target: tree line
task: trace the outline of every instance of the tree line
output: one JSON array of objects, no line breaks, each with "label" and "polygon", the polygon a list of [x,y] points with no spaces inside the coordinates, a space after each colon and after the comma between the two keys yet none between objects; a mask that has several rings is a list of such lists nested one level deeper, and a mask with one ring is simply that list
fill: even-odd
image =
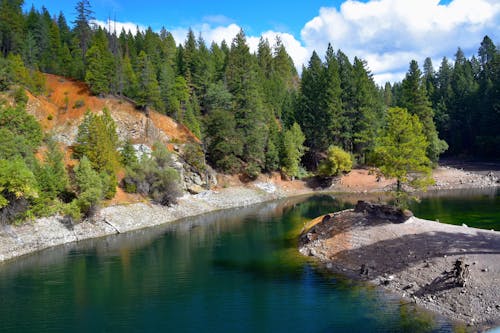
[{"label": "tree line", "polygon": [[[299,75],[280,38],[271,41],[261,38],[256,53],[250,52],[245,34],[242,30],[230,41],[208,44],[190,29],[183,43],[177,45],[171,33],[163,28],[158,33],[149,28],[144,31],[116,31],[93,25],[93,12],[88,0],[78,1],[75,7],[76,19],[68,24],[63,12],[53,16],[45,7],[22,12],[23,0],[0,0],[0,90],[6,90],[13,85],[26,87],[35,93],[44,93],[43,71],[87,82],[92,93],[98,96],[114,95],[130,98],[143,112],[153,109],[170,116],[187,127],[203,141],[203,150],[209,163],[223,173],[243,173],[252,179],[262,172],[279,171],[289,177],[301,177],[311,173],[329,176],[351,168],[351,158],[356,164],[379,165],[388,159],[388,141],[380,142],[381,137],[402,139],[391,126],[398,124],[394,117],[406,118],[426,139],[413,140],[425,148],[425,155],[417,154],[421,164],[436,165],[440,155],[499,157],[500,141],[500,54],[492,40],[485,35],[477,55],[467,59],[459,48],[453,63],[444,57],[437,72],[429,58],[425,60],[422,73],[416,61],[411,61],[408,71],[402,82],[377,86],[365,61],[355,56],[352,61],[346,54],[329,44],[324,56],[314,52]],[[85,168],[89,165],[100,177],[102,192],[99,197],[113,196],[115,181],[117,139],[94,127],[113,128],[111,115],[105,111],[103,118],[85,117],[76,151]],[[141,182],[140,177],[173,178],[164,174],[154,174],[150,165],[164,165],[164,158],[160,153],[155,160],[143,165],[142,172],[134,163],[129,170],[137,178],[129,178],[127,187],[157,193]],[[95,140],[90,151],[80,151],[90,139]],[[98,147],[107,159],[101,162],[93,149]],[[3,120],[2,130],[12,131],[8,122]],[[395,107],[402,107],[407,113],[395,111]],[[90,132],[100,137],[86,137]],[[19,89],[18,99],[25,98]],[[41,146],[31,144],[31,150]]]}]

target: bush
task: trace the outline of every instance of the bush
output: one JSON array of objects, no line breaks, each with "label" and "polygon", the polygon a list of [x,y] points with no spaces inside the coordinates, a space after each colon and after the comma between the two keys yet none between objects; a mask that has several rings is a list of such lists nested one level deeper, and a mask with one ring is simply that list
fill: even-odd
[{"label": "bush", "polygon": [[74,109],[77,109],[83,107],[85,104],[84,100],[80,99],[78,100],[76,100],[73,106]]},{"label": "bush", "polygon": [[201,145],[193,143],[189,143],[185,145],[184,151],[182,156],[186,163],[193,167],[197,172],[201,173],[205,172],[206,168],[205,163],[204,164],[205,158],[204,153]]},{"label": "bush", "polygon": [[75,166],[75,179],[77,187],[77,191],[78,197],[73,205],[76,204],[83,215],[87,216],[91,216],[96,208],[98,204],[105,194],[105,189],[100,175],[94,170],[93,170],[90,162],[85,155],[80,161],[79,165]]},{"label": "bush", "polygon": [[20,87],[14,91],[13,96],[16,103],[17,104],[23,106],[25,106],[26,105],[28,101],[28,97],[26,93],[24,88]]},{"label": "bush", "polygon": [[353,162],[350,154],[346,152],[341,148],[336,146],[329,146],[327,153],[327,157],[320,163],[318,171],[320,176],[327,177],[335,176],[343,172],[349,172],[352,168]]},{"label": "bush", "polygon": [[131,192],[138,193],[149,196],[154,201],[162,205],[169,205],[177,203],[177,199],[182,193],[180,186],[180,178],[177,171],[168,165],[172,162],[169,153],[164,146],[157,145],[151,157],[143,156],[140,162],[134,164],[126,169],[126,175],[122,182],[122,186],[126,192]]}]

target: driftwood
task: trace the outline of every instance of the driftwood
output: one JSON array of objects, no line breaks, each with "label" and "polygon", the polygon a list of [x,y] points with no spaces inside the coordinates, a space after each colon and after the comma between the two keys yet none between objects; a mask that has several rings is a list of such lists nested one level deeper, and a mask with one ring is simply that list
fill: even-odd
[{"label": "driftwood", "polygon": [[464,258],[458,258],[455,262],[451,271],[444,271],[441,275],[434,279],[431,283],[427,285],[414,295],[418,296],[422,296],[425,294],[432,294],[441,291],[457,287],[465,287],[470,275],[469,265],[465,263]]}]

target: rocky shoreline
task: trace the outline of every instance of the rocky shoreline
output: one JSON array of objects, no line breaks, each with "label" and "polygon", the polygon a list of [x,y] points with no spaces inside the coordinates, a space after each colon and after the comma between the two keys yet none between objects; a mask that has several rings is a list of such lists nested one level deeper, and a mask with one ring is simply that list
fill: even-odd
[{"label": "rocky shoreline", "polygon": [[31,223],[27,223],[20,226],[0,225],[0,263],[28,254],[58,245],[117,234],[160,225],[188,217],[192,217],[214,211],[238,207],[242,207],[290,196],[276,187],[268,184],[257,183],[252,187],[238,187],[223,189],[219,191],[208,191],[193,195],[187,195],[181,198],[176,206],[168,207],[145,203],[138,203],[105,207],[91,220],[85,220],[80,223],[75,224],[61,216],[37,219]]},{"label": "rocky shoreline", "polygon": [[452,319],[466,324],[477,330],[482,330],[500,325],[500,232],[443,224],[414,217],[407,212],[395,211],[374,205],[360,204],[357,208],[323,216],[311,221],[300,236],[299,251],[304,255],[315,257],[331,271],[355,279],[382,286],[406,300]]},{"label": "rocky shoreline", "polygon": [[[347,188],[343,187],[334,187],[327,189],[310,189],[304,182],[277,183],[271,178],[262,177],[256,182],[242,186],[233,186],[216,190],[207,191],[194,195],[186,195],[180,199],[178,204],[171,207],[167,207],[144,203],[114,205],[101,209],[93,219],[74,224],[69,220],[61,216],[38,219],[20,226],[0,225],[0,264],[11,259],[58,245],[117,234],[172,222],[183,218],[195,216],[218,210],[247,206],[286,197],[317,193],[345,192],[352,193],[366,192],[358,190],[366,186],[362,179],[360,185]],[[481,188],[498,186],[498,178],[476,174],[447,167],[436,169],[436,182],[441,184],[434,189]],[[377,187],[367,192],[379,192],[387,191],[389,188]]]}]

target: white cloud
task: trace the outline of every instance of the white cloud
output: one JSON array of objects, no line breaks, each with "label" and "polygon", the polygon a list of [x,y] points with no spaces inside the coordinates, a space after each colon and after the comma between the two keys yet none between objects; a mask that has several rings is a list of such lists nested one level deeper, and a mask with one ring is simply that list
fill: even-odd
[{"label": "white cloud", "polygon": [[[293,60],[299,71],[303,63],[307,62],[309,56],[309,52],[292,34],[273,31],[266,31],[260,36],[247,36],[247,43],[249,46],[251,52],[257,52],[259,39],[262,36],[267,39],[272,46],[275,42],[278,35]],[[230,45],[235,36],[239,33],[241,27],[235,24],[231,24],[226,26],[217,26],[213,27],[209,24],[205,23],[191,28],[197,37],[201,33],[204,40],[209,45],[213,42],[219,44],[224,40]],[[177,29],[170,30],[177,44],[184,43],[188,32],[188,28],[175,28]]]},{"label": "white cloud", "polygon": [[144,31],[148,28],[146,26],[131,22],[121,22],[110,20],[104,21],[96,20],[92,20],[91,23],[101,27],[107,30],[114,31],[118,34],[120,34],[123,28],[128,34],[129,30],[132,34],[136,35],[138,28],[140,31]]},{"label": "white cloud", "polygon": [[[207,44],[209,45],[213,42],[220,44],[224,40],[230,45],[231,42],[240,30],[241,28],[235,24],[223,25],[212,27],[209,23],[205,23],[191,27],[191,28],[197,38],[200,33]],[[177,44],[183,44],[187,36],[189,29],[190,28],[180,27],[169,30],[172,34]]]},{"label": "white cloud", "polygon": [[[432,58],[436,70],[439,66],[439,62],[444,55],[451,59],[459,45],[468,57],[476,52],[483,37],[486,33],[497,43],[500,38],[500,0],[452,0],[448,5],[441,5],[439,0],[369,0],[365,2],[354,0],[345,0],[339,9],[324,7],[320,8],[319,14],[304,25],[300,39],[289,33],[270,30],[261,34],[273,45],[279,35],[300,73],[302,64],[307,64],[313,49],[323,56],[329,41],[335,49],[340,49],[352,58],[357,56],[367,61],[377,83],[382,85],[386,80],[393,81],[401,80],[408,68],[410,60],[416,59],[422,67],[424,58],[428,56]],[[213,42],[220,44],[224,39],[229,45],[242,27],[223,15],[206,16],[201,23],[191,27],[197,37],[201,34],[208,46]],[[177,43],[184,43],[188,32],[188,27],[177,27],[169,29]],[[144,32],[147,27],[129,22],[115,22],[118,33],[122,28],[135,34],[137,27]],[[247,40],[252,52],[256,52],[260,36],[247,36]],[[96,21],[102,27],[108,27],[108,22]],[[115,24],[112,20],[110,26],[114,29]]]},{"label": "white cloud", "polygon": [[319,15],[307,22],[301,32],[301,36],[308,50],[316,49],[322,55],[330,41],[335,48],[339,48],[352,57],[356,55],[366,60],[378,83],[387,78],[398,77],[407,70],[409,61],[416,58],[422,66],[424,58],[428,56],[434,59],[444,56],[452,57],[459,45],[468,54],[475,53],[484,35],[489,34],[494,40],[500,36],[500,3],[495,0],[454,0],[446,5],[441,5],[439,0],[372,0],[365,2],[348,0],[341,5],[340,9],[324,7],[320,9]]},{"label": "white cloud", "polygon": [[[310,55],[308,50],[292,35],[288,33],[277,32],[273,31],[267,31],[262,34],[262,37],[268,40],[271,46],[275,45],[276,38],[279,37],[280,38],[288,53],[291,57],[296,67],[300,71],[302,64],[306,63]],[[260,37],[251,36],[246,39],[249,45],[251,52],[257,52]]]}]

